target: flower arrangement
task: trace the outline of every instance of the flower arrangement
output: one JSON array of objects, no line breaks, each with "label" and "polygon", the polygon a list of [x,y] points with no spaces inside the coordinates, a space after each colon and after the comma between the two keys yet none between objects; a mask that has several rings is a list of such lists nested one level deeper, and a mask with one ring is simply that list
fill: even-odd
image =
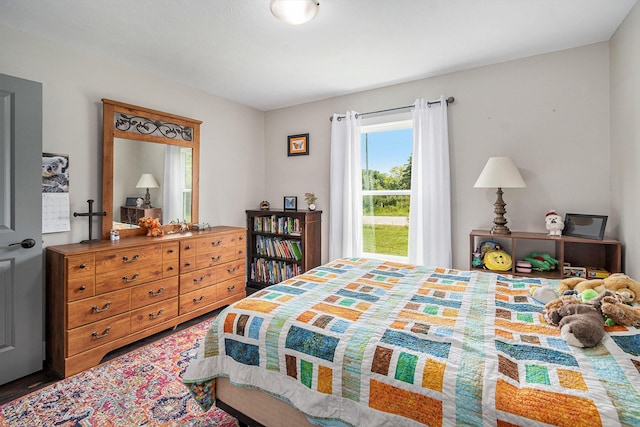
[{"label": "flower arrangement", "polygon": [[314,204],[317,199],[317,196],[313,193],[312,193],[309,192],[305,193],[305,200],[307,204]]},{"label": "flower arrangement", "polygon": [[161,224],[158,218],[144,217],[139,219],[139,226],[147,228],[147,236],[152,237],[156,237],[164,235],[164,233],[161,227]]}]

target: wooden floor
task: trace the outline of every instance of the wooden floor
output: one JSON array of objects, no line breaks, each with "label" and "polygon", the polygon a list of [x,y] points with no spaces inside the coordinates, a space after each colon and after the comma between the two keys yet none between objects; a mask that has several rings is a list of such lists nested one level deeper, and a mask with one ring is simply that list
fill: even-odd
[{"label": "wooden floor", "polygon": [[[45,366],[43,370],[3,385],[0,385],[0,405],[2,405],[30,393],[62,380],[56,373]],[[191,320],[185,322],[175,327],[140,340],[136,342],[115,350],[109,353],[102,359],[101,363],[107,361],[165,337],[175,332],[194,325],[216,315],[221,310],[219,309]]]}]

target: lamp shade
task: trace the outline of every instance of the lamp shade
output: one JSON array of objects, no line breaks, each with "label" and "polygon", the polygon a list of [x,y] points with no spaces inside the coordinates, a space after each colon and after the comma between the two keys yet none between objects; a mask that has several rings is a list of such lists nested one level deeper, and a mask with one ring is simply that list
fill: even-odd
[{"label": "lamp shade", "polygon": [[155,178],[154,178],[152,174],[142,174],[139,180],[136,185],[136,188],[158,188],[159,186]]},{"label": "lamp shade", "polygon": [[319,4],[317,0],[270,0],[269,7],[274,16],[286,23],[293,25],[300,25],[309,21],[315,17],[318,12]]},{"label": "lamp shade", "polygon": [[526,185],[517,167],[510,157],[490,157],[474,185],[474,188],[524,188]]}]

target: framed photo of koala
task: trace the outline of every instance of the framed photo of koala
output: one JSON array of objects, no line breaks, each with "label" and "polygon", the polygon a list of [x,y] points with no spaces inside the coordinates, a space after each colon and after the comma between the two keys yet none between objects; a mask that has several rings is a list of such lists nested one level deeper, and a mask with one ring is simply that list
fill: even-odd
[{"label": "framed photo of koala", "polygon": [[69,193],[69,156],[61,154],[43,153],[42,158],[42,193]]}]

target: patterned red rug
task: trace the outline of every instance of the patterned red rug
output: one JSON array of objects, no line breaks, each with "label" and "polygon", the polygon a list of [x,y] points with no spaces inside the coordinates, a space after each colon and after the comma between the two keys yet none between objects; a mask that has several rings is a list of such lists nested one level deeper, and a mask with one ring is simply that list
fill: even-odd
[{"label": "patterned red rug", "polygon": [[187,426],[196,427],[213,426],[226,427],[237,426],[237,419],[214,407],[205,414],[192,398],[180,380],[213,319],[205,321],[95,367],[6,404],[0,407],[0,426],[62,426],[66,427],[113,426]]}]

